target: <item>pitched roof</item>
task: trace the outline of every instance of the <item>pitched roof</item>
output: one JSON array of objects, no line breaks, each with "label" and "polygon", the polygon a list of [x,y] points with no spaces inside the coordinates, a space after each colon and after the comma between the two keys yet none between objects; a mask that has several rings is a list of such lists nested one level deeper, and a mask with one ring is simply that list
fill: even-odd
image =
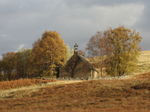
[{"label": "pitched roof", "polygon": [[67,62],[65,66],[66,70],[68,67],[69,69],[71,65],[72,67],[74,63],[74,61],[79,61],[80,60],[84,62],[85,64],[86,62],[87,67],[88,67],[92,70],[97,71],[93,65],[84,57],[79,54],[74,54]]}]

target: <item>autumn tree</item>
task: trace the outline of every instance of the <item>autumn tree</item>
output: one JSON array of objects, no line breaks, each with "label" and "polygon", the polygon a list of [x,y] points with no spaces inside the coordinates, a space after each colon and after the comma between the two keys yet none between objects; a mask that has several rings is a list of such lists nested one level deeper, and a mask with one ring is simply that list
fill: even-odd
[{"label": "autumn tree", "polygon": [[2,68],[3,64],[2,65],[2,60],[0,58],[0,81],[3,80]]},{"label": "autumn tree", "polygon": [[3,80],[11,80],[15,79],[24,78],[31,77],[30,74],[32,64],[30,60],[31,60],[31,49],[23,49],[17,52],[10,52],[3,54],[2,59],[0,61],[0,79]]},{"label": "autumn tree", "polygon": [[67,60],[68,60],[72,57],[74,53],[74,49],[70,48],[70,46],[68,45],[66,45],[67,51]]},{"label": "autumn tree", "polygon": [[34,43],[32,53],[33,72],[33,74],[36,74],[37,76],[48,75],[57,75],[58,78],[59,67],[63,65],[65,63],[66,59],[66,52],[67,54],[66,46],[64,42],[58,33],[54,31],[46,31],[39,40]]},{"label": "autumn tree", "polygon": [[98,32],[93,36],[92,36],[87,44],[86,49],[89,57],[90,56],[101,56],[102,54],[101,50],[102,50],[101,46],[100,45],[100,39],[103,38],[103,32]]},{"label": "autumn tree", "polygon": [[15,72],[15,65],[14,67],[15,63],[15,62],[14,58],[15,60],[15,54],[17,54],[13,52],[9,52],[4,54],[3,53],[1,64],[2,64],[1,68],[4,74],[4,79],[7,80],[11,80]]},{"label": "autumn tree", "polygon": [[87,44],[86,49],[87,52],[89,57],[98,56],[99,56],[101,61],[99,62],[100,64],[99,69],[100,67],[101,77],[103,75],[103,71],[104,61],[104,55],[106,55],[106,53],[104,49],[104,45],[106,44],[104,40],[104,33],[102,32],[98,32],[93,36],[92,36]]},{"label": "autumn tree", "polygon": [[31,58],[31,51],[33,50],[29,49],[23,49],[17,52],[14,61],[15,59],[15,66],[14,64],[16,71],[16,79],[17,77],[20,78],[30,77],[31,65],[32,67]]},{"label": "autumn tree", "polygon": [[137,61],[137,58],[139,54],[140,49],[139,44],[142,38],[139,33],[121,26],[114,29],[109,29],[103,33],[105,34],[101,40],[102,41],[105,43],[102,47],[105,51],[107,55],[107,59],[105,60],[106,68],[106,72],[111,75],[114,76],[119,76],[127,74],[135,70],[136,65]]}]

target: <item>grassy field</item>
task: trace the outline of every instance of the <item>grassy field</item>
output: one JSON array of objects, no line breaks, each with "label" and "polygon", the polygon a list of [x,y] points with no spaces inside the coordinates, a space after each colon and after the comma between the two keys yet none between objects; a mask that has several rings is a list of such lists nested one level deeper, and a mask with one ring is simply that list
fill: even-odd
[{"label": "grassy field", "polygon": [[[150,73],[139,75],[125,79],[100,80],[92,81],[77,81],[73,83],[75,81],[69,82],[71,83],[63,82],[51,85],[47,85],[42,87],[35,91],[31,91],[33,89],[29,90],[32,92],[25,94],[24,93],[28,90],[20,90],[15,92],[15,94],[24,95],[20,97],[14,95],[10,92],[11,93],[9,97],[4,97],[0,99],[0,112],[149,112],[150,110]],[[7,90],[0,90],[1,92]]]},{"label": "grassy field", "polygon": [[19,80],[5,81],[0,82],[0,90],[10,89],[14,88],[18,88],[32,85],[41,84],[48,83],[49,82],[53,82],[57,80],[50,80],[36,79],[21,79]]},{"label": "grassy field", "polygon": [[141,54],[138,59],[138,67],[136,73],[136,74],[143,73],[150,72],[150,51],[142,51]]}]

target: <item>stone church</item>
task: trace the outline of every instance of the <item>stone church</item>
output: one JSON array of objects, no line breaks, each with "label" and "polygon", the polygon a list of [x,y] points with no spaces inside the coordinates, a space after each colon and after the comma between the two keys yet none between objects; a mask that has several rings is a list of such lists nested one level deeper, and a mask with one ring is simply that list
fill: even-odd
[{"label": "stone church", "polygon": [[66,78],[81,79],[94,79],[99,77],[99,73],[97,69],[83,56],[81,56],[78,52],[78,46],[76,43],[74,46],[74,54],[67,62],[64,67],[61,68],[59,76],[61,77],[59,78]]}]

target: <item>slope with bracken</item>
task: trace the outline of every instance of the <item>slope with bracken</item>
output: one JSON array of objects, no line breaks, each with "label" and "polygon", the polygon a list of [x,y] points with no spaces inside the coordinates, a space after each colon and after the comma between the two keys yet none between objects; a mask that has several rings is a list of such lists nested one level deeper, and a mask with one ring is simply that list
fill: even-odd
[{"label": "slope with bracken", "polygon": [[[51,86],[53,85],[47,85],[43,87],[38,89],[37,91],[33,91],[28,94],[25,94],[21,97],[11,96],[0,99],[0,108],[1,112],[5,112],[9,111],[14,112],[36,112],[90,112],[115,112],[119,111],[128,112],[149,112],[150,110],[150,73],[145,73],[147,74],[137,75],[136,76],[126,79],[114,79],[104,80],[104,79],[92,81],[82,81],[74,83],[66,84],[58,84]],[[19,92],[15,94],[22,94],[26,91],[18,91]]]}]

